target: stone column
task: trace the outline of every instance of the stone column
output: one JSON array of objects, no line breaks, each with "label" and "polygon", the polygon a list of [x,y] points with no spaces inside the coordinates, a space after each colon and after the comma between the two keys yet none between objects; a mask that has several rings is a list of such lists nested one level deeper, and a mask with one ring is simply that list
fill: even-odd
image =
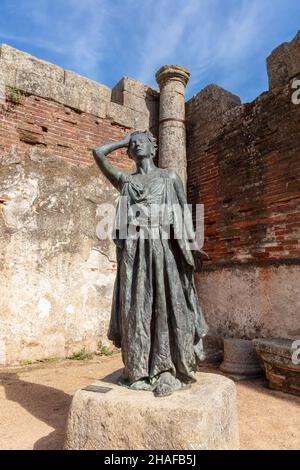
[{"label": "stone column", "polygon": [[176,65],[165,65],[158,70],[156,74],[156,79],[160,89],[159,135],[159,166],[162,168],[171,168],[175,170],[182,179],[184,185],[186,188],[186,141],[185,118],[185,88],[189,78],[190,74],[186,68]]}]

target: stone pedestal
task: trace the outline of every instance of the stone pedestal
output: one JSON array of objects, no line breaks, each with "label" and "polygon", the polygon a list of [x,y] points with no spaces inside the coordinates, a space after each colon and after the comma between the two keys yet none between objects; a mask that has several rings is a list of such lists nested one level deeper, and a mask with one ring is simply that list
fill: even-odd
[{"label": "stone pedestal", "polygon": [[262,367],[259,361],[259,359],[255,351],[252,341],[241,339],[224,339],[224,360],[220,367],[221,371],[229,375],[231,379],[237,380],[250,379],[262,374]]},{"label": "stone pedestal", "polygon": [[300,339],[294,341],[289,339],[281,338],[275,338],[273,339],[259,339],[253,340],[253,343],[257,352],[263,361],[267,380],[270,388],[276,390],[297,395],[300,396]]},{"label": "stone pedestal", "polygon": [[185,88],[190,75],[189,71],[183,67],[176,65],[165,65],[158,70],[156,74],[156,79],[160,89],[159,126],[159,166],[162,168],[171,168],[175,170],[182,179],[184,186],[186,186],[186,140],[185,117]]},{"label": "stone pedestal", "polygon": [[115,384],[101,381],[94,382],[96,386],[103,387],[102,392],[81,390],[77,391],[73,399],[69,416],[65,449],[118,450],[161,450],[238,449],[239,445],[238,425],[236,407],[236,392],[234,383],[230,380],[217,374],[197,373],[197,382],[190,389],[174,392],[170,397],[155,398],[152,392],[130,390]]}]

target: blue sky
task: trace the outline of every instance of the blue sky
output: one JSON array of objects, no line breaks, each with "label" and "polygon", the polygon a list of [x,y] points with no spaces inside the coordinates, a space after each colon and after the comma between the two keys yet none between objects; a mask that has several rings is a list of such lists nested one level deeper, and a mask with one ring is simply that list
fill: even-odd
[{"label": "blue sky", "polygon": [[154,76],[159,67],[168,63],[185,65],[192,73],[187,89],[188,98],[210,83],[215,83],[240,96],[243,102],[252,100],[267,88],[265,58],[280,43],[291,40],[300,28],[300,0],[1,0],[0,41],[95,80],[110,87],[114,86],[122,76],[128,76],[157,87]]}]

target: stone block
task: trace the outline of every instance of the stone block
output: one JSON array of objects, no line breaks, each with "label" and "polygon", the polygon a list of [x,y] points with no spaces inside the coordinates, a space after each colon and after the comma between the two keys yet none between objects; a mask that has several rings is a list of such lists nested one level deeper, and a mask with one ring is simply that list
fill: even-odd
[{"label": "stone block", "polygon": [[298,32],[290,44],[290,53],[291,73],[291,78],[292,78],[296,76],[300,79],[300,31],[298,31]]},{"label": "stone block", "polygon": [[300,75],[300,30],[291,42],[286,42],[274,49],[267,59],[267,67],[269,83],[269,88],[270,90],[277,87],[283,86],[288,83],[291,79]]},{"label": "stone block", "polygon": [[153,127],[158,122],[159,104],[159,95],[158,91],[147,85],[141,83],[128,77],[123,77],[113,89],[111,98],[113,102],[139,112],[139,113],[144,114],[149,122],[148,126]]},{"label": "stone block", "polygon": [[38,73],[20,69],[16,71],[16,87],[21,90],[27,93],[42,97],[47,99],[51,99],[58,102],[72,107],[79,110],[79,91],[72,87],[67,88],[63,83],[57,82],[50,80],[46,80]]},{"label": "stone block", "polygon": [[247,379],[258,376],[262,373],[262,368],[252,343],[250,340],[238,339],[224,339],[224,360],[220,366],[220,370],[228,375],[235,380],[240,380]]},{"label": "stone block", "polygon": [[206,124],[207,121],[217,121],[222,114],[234,107],[242,105],[239,97],[220,87],[214,84],[210,84],[189,100],[186,104],[186,117],[189,126],[190,125],[200,121]]},{"label": "stone block", "polygon": [[0,84],[15,86],[19,89],[27,93],[50,99],[79,110],[103,118],[106,116],[106,102],[110,101],[111,95],[111,90],[107,87],[96,82],[69,71],[65,71],[61,68],[46,62],[6,45],[2,44],[0,47]]},{"label": "stone block", "polygon": [[16,71],[16,70],[14,66],[10,64],[8,64],[0,58],[0,81],[6,85],[15,87]]},{"label": "stone block", "polygon": [[234,382],[217,374],[197,373],[197,382],[189,390],[179,391],[168,397],[156,398],[151,392],[130,390],[111,382],[97,381],[94,385],[111,389],[106,393],[82,390],[77,391],[73,399],[69,416],[67,430],[66,448],[72,450],[131,449],[158,450],[172,450],[239,449],[239,438],[236,405],[236,392]]},{"label": "stone block", "polygon": [[42,75],[33,71],[18,69],[16,71],[16,80],[15,85],[18,89],[30,94],[43,97],[48,99],[52,97],[52,83],[50,80],[46,80]]},{"label": "stone block", "polygon": [[143,114],[142,122],[145,122],[149,128],[158,125],[159,115],[159,102],[155,100],[147,99],[142,98],[136,95],[131,94],[125,90],[123,93],[123,106],[124,106],[138,112],[139,116]]},{"label": "stone block", "polygon": [[150,124],[149,119],[149,115],[131,109],[113,102],[109,102],[107,106],[107,112],[106,117],[115,123],[125,127],[136,129],[143,129],[141,130],[149,129]]},{"label": "stone block", "polygon": [[90,90],[86,91],[82,88],[70,84],[68,85],[50,80],[44,80],[42,76],[37,73],[21,70],[17,70],[16,75],[16,87],[25,92],[61,103],[72,108],[103,118],[106,116],[107,101],[102,97],[100,93],[91,92]]},{"label": "stone block", "polygon": [[111,93],[111,101],[118,104],[122,104],[123,102],[123,79],[122,79],[112,88]]},{"label": "stone block", "polygon": [[81,110],[81,104],[80,91],[76,87],[66,86],[63,84],[58,83],[54,84],[51,84],[50,98],[59,103],[61,103],[74,109]]},{"label": "stone block", "polygon": [[276,338],[272,339],[257,339],[253,340],[254,346],[264,365],[267,380],[270,388],[276,390],[297,395],[300,396],[300,337],[297,343],[290,339],[282,338]]},{"label": "stone block", "polygon": [[105,118],[107,113],[107,108],[108,102],[101,97],[97,94],[91,93],[86,93],[82,92],[84,93],[79,93],[79,98],[78,109],[84,112],[94,115],[98,117]]},{"label": "stone block", "polygon": [[64,82],[64,70],[61,68],[55,65],[39,59],[5,44],[1,44],[0,49],[0,59],[3,61],[19,70],[30,72],[33,72],[42,76],[44,80],[48,79],[56,81],[62,83]]},{"label": "stone block", "polygon": [[159,91],[156,89],[148,85],[142,83],[129,77],[123,77],[115,86],[112,90],[112,101],[117,102],[115,103],[123,104],[123,91],[128,93],[145,99],[146,98],[155,100],[159,100]]},{"label": "stone block", "polygon": [[81,95],[87,94],[88,95],[92,95],[96,97],[100,98],[105,101],[110,101],[111,97],[111,89],[94,81],[73,72],[69,71],[65,71],[65,87],[75,87],[79,91]]},{"label": "stone block", "polygon": [[267,58],[267,69],[268,73],[269,89],[271,90],[276,87],[285,85],[289,79],[289,71],[291,67],[290,61],[289,44],[287,43],[283,43],[274,50],[272,52]]},{"label": "stone block", "polygon": [[112,102],[108,104],[107,111],[107,115],[106,117],[116,124],[119,124],[125,127],[131,128],[135,127],[134,112],[133,110],[128,109],[126,110],[123,106],[113,102]]},{"label": "stone block", "polygon": [[[148,113],[150,112],[150,106],[154,107],[153,106],[153,101],[148,100],[148,105],[147,107],[147,102],[145,98],[132,94],[124,90],[123,94],[123,98],[121,104],[125,106],[134,110],[142,111]],[[154,101],[154,105],[158,103],[155,103]]]}]

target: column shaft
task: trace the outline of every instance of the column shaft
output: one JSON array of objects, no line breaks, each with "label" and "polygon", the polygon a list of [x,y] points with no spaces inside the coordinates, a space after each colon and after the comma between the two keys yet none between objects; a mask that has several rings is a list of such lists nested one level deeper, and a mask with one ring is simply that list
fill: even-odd
[{"label": "column shaft", "polygon": [[186,141],[185,118],[185,87],[188,81],[190,75],[187,69],[177,65],[167,65],[160,68],[156,74],[156,79],[160,87],[160,103],[159,126],[159,166],[162,168],[171,168],[175,170],[182,179],[184,185],[186,188]]}]

